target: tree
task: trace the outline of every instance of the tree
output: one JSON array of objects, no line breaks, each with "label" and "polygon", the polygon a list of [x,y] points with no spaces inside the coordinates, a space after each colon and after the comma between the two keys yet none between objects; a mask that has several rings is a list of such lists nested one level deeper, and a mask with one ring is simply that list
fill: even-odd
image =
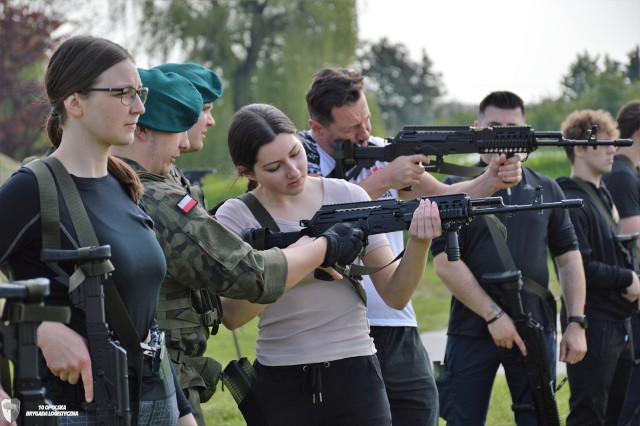
[{"label": "tree", "polygon": [[629,62],[626,66],[625,73],[630,82],[636,82],[640,81],[640,45],[636,45],[635,49],[634,49],[628,53]]},{"label": "tree", "polygon": [[386,128],[393,131],[399,131],[405,124],[425,124],[434,117],[434,102],[443,92],[443,88],[440,74],[433,71],[431,62],[423,48],[421,62],[415,62],[410,58],[408,49],[403,43],[393,44],[387,38],[383,38],[374,44],[365,43],[359,57],[363,73],[370,81],[368,86],[370,90],[376,93],[378,105],[382,113]]},{"label": "tree", "polygon": [[438,102],[434,104],[432,119],[426,124],[435,126],[460,125],[471,125],[476,120],[478,111],[478,106],[476,105],[465,104],[458,102]]},{"label": "tree", "polygon": [[224,80],[224,96],[214,104],[214,113],[218,125],[208,133],[208,141],[201,156],[185,156],[180,161],[181,165],[202,165],[203,157],[213,158],[208,165],[215,163],[218,169],[229,169],[226,141],[226,129],[232,113],[244,105],[254,102],[272,103],[282,110],[300,127],[305,126],[308,118],[304,95],[314,73],[324,65],[348,66],[354,61],[357,38],[356,0],[331,0],[320,2],[300,0],[212,0],[205,2],[198,0],[144,0],[141,26],[144,32],[147,51],[164,61],[192,61],[214,69]]},{"label": "tree", "polygon": [[591,57],[586,50],[583,54],[579,54],[575,62],[570,65],[569,73],[563,77],[561,84],[564,88],[563,93],[564,98],[569,101],[573,101],[581,98],[594,88],[596,84],[596,79],[599,72],[598,60],[600,56]]},{"label": "tree", "polygon": [[32,4],[15,0],[0,0],[0,98],[2,102],[0,108],[0,152],[20,160],[25,157],[37,153],[37,141],[43,130],[42,126],[49,109],[43,102],[42,65],[47,55],[59,41],[51,35],[63,22],[56,13],[44,13]]}]

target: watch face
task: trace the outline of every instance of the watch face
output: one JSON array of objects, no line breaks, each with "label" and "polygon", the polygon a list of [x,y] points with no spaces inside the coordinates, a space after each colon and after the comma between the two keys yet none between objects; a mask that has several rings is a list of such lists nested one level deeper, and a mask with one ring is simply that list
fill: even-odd
[{"label": "watch face", "polygon": [[575,322],[579,324],[582,328],[586,329],[587,327],[587,320],[586,316],[572,316],[567,320],[570,322]]}]

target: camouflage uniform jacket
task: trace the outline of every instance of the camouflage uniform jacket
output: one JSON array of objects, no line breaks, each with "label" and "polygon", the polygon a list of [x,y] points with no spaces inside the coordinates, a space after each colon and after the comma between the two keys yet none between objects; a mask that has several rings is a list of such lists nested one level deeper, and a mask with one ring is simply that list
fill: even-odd
[{"label": "camouflage uniform jacket", "polygon": [[[161,289],[161,305],[164,300],[175,304],[159,316],[158,321],[161,328],[168,331],[167,344],[168,348],[178,349],[189,356],[200,356],[204,353],[209,332],[207,328],[198,326],[204,303],[198,290],[207,289],[213,294],[263,304],[270,303],[278,299],[284,291],[287,274],[287,260],[280,249],[256,251],[212,217],[199,203],[187,211],[179,206],[188,196],[186,189],[171,182],[163,176],[146,172],[136,162],[126,161],[136,170],[145,187],[142,203],[145,210],[154,222],[154,230],[167,260],[167,274]],[[175,330],[170,322],[163,325],[161,315],[177,324],[181,320],[192,321],[193,330]]]},{"label": "camouflage uniform jacket", "polygon": [[[222,312],[218,296],[207,289],[195,289],[183,286],[174,279],[165,283],[161,290],[158,314],[159,327],[166,332],[169,350],[174,361],[180,363],[183,353],[192,356],[200,356],[205,352],[209,335],[217,333],[219,324],[222,320]],[[192,184],[177,166],[173,165],[166,177],[167,183],[174,183],[184,188],[187,194],[196,200],[201,207],[207,208],[204,192],[200,186]],[[187,386],[183,382],[183,387]]]}]

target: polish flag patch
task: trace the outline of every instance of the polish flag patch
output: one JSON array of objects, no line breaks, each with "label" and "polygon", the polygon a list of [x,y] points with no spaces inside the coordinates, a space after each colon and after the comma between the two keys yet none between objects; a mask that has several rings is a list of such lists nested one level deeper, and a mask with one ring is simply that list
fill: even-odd
[{"label": "polish flag patch", "polygon": [[191,211],[197,204],[198,202],[189,195],[187,193],[177,205],[183,212],[187,213]]}]

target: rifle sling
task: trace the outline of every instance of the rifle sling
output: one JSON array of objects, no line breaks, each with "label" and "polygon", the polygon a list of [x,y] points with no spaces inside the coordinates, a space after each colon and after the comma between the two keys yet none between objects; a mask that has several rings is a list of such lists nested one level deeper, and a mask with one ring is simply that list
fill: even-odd
[{"label": "rifle sling", "polygon": [[[506,270],[518,270],[506,244],[507,231],[505,226],[499,220],[495,215],[487,215],[482,217],[484,217],[502,263]],[[557,313],[557,307],[554,295],[551,291],[529,278],[522,276],[523,289],[539,297],[547,303],[552,310],[553,314],[554,324]]]},{"label": "rifle sling", "polygon": [[280,232],[280,229],[273,218],[257,198],[251,193],[247,192],[239,196],[238,198],[245,203],[253,215],[259,223],[261,227],[270,229],[273,232]]},{"label": "rifle sling", "polygon": [[[54,157],[47,157],[30,162],[26,166],[33,171],[37,179],[41,199],[41,216],[43,240],[43,248],[60,249],[60,221],[57,192],[54,176],[58,183],[78,238],[80,247],[100,246],[76,186],[71,177],[62,164]],[[124,304],[111,277],[104,281],[105,308],[109,313],[111,324],[131,355],[133,355],[137,381],[137,389],[136,406],[139,402],[142,381],[143,353],[140,344],[141,340],[127,312]],[[72,283],[73,278],[80,269],[79,267],[69,279],[69,293],[80,283]],[[137,424],[137,407],[132,407],[132,423]],[[46,168],[45,163],[52,169]],[[60,268],[57,272],[64,272]]]},{"label": "rifle sling", "polygon": [[[274,232],[280,232],[280,229],[273,218],[256,197],[252,194],[247,192],[238,197],[242,201],[246,204],[249,209],[259,223],[261,227],[270,229]],[[363,286],[355,276],[360,274],[354,271],[355,266],[363,267],[358,265],[353,265],[345,271],[339,271],[345,278],[351,282],[355,289],[366,305],[366,293]],[[330,277],[329,275],[321,271],[325,276]]]},{"label": "rifle sling", "polygon": [[593,187],[579,177],[575,176],[571,178],[591,199],[600,213],[607,221],[614,236],[618,235],[618,227],[613,218],[610,210],[606,208],[605,204],[595,191]]}]

